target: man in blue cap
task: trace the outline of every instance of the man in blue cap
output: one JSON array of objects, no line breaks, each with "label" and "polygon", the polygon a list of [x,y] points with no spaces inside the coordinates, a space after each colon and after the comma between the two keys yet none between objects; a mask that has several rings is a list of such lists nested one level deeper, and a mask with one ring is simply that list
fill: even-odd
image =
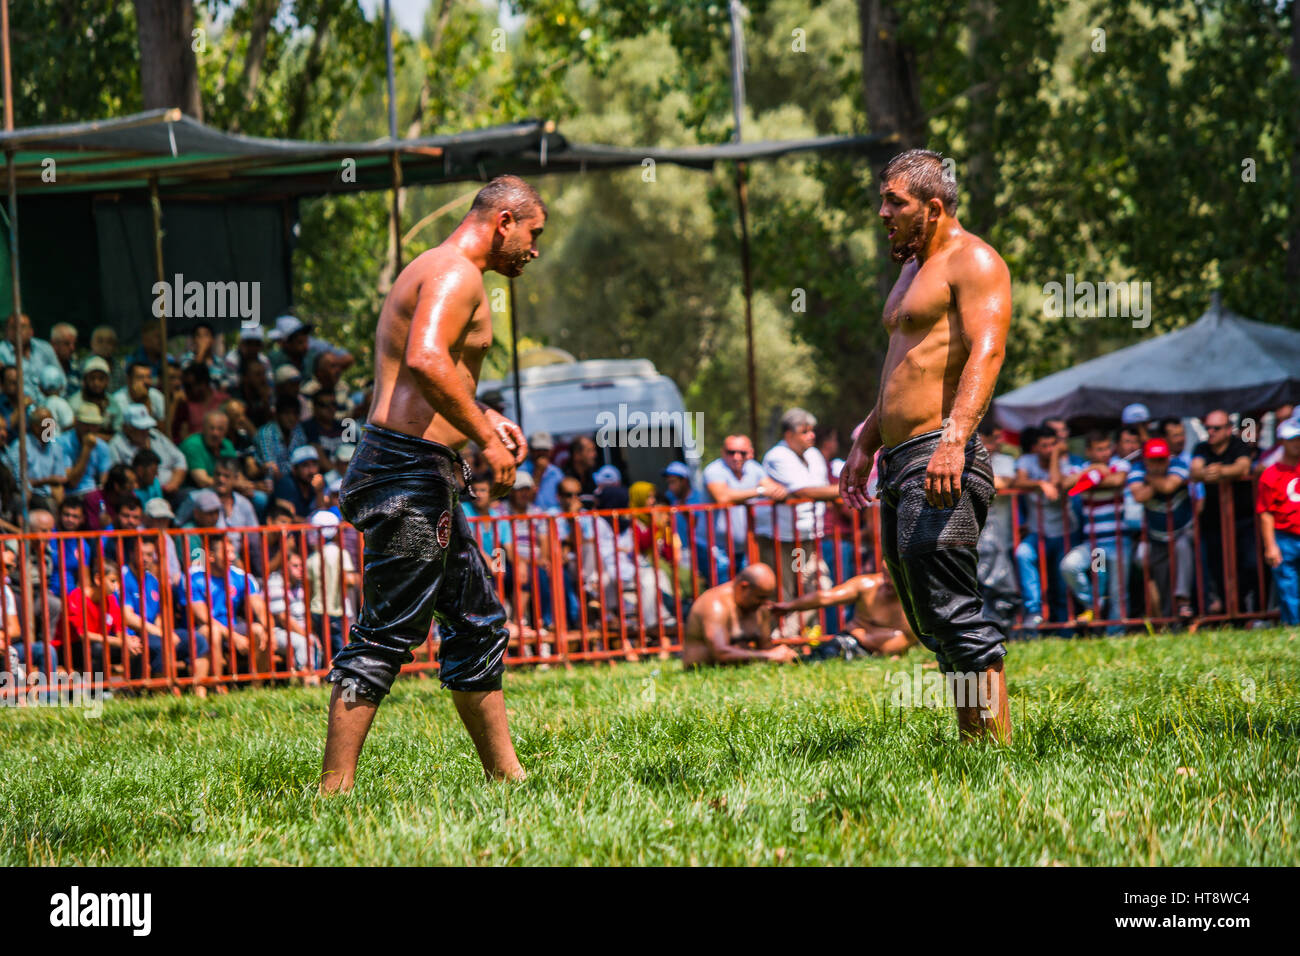
[{"label": "man in blue cap", "polygon": [[291,472],[277,480],[274,491],[277,502],[292,510],[296,516],[306,519],[314,512],[327,507],[324,496],[325,482],[320,470],[319,456],[315,448],[308,444],[295,449],[290,456]]}]

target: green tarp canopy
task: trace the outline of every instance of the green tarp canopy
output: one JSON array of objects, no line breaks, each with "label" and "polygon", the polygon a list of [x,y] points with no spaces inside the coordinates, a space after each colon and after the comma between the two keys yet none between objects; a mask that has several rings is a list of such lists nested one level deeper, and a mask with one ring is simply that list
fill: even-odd
[{"label": "green tarp canopy", "polygon": [[[98,323],[114,326],[123,341],[133,340],[151,314],[155,275],[149,194],[154,182],[162,202],[164,276],[183,275],[185,282],[258,282],[260,316],[268,322],[291,305],[291,255],[299,197],[392,188],[396,155],[404,186],[484,180],[505,172],[527,176],[641,166],[647,159],[705,170],[722,161],[754,161],[795,153],[840,150],[870,154],[891,149],[892,137],[845,136],[677,148],[630,148],[569,143],[549,121],[530,120],[473,131],[408,140],[381,139],[362,143],[322,143],[249,137],[216,131],[171,108],[103,121],[26,128],[0,134],[0,148],[13,156],[19,196],[19,242],[23,305],[41,336],[57,321],[69,321],[86,335]],[[0,319],[12,311],[7,243],[0,247]],[[182,315],[169,316],[169,334],[190,329]],[[229,316],[223,328],[235,328],[240,317]]]}]

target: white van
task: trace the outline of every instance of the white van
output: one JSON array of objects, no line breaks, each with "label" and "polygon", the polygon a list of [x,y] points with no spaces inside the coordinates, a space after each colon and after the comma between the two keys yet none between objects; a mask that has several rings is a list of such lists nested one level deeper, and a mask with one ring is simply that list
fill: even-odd
[{"label": "white van", "polygon": [[658,372],[648,359],[570,361],[520,369],[520,410],[515,408],[514,379],[480,381],[477,394],[480,400],[494,392],[500,395],[506,416],[520,423],[526,434],[549,431],[559,446],[580,435],[595,436],[602,461],[619,467],[628,483],[644,479],[660,486],[662,469],[672,460],[684,461],[698,479],[703,440],[701,414],[687,414],[680,391],[672,380]]}]

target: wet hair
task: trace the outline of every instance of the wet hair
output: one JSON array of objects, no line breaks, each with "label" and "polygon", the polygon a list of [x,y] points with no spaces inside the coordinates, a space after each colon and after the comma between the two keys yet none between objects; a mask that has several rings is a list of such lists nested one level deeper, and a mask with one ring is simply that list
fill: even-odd
[{"label": "wet hair", "polygon": [[938,197],[947,215],[954,215],[957,209],[958,193],[955,174],[946,173],[943,157],[939,153],[924,149],[910,149],[894,157],[882,170],[880,179],[883,184],[895,179],[900,180],[908,193],[924,203]]},{"label": "wet hair", "polygon": [[535,189],[521,178],[513,175],[502,175],[494,178],[476,194],[469,213],[480,218],[492,216],[501,211],[509,211],[516,221],[526,218],[539,211],[544,218],[548,216],[547,207]]}]

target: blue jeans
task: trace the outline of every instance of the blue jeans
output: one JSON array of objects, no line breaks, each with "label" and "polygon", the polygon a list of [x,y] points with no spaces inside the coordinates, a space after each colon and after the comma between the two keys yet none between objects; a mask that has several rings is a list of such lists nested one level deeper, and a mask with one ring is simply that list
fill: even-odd
[{"label": "blue jeans", "polygon": [[[1019,574],[1024,605],[1024,612],[1027,617],[1042,613],[1043,591],[1038,560],[1038,533],[1029,533],[1015,549],[1015,560]],[[1048,580],[1048,602],[1053,622],[1066,620],[1066,604],[1064,583],[1060,573],[1060,563],[1072,541],[1067,537],[1045,537],[1043,540]]]},{"label": "blue jeans", "polygon": [[[1100,602],[1101,618],[1120,618],[1128,609],[1121,597],[1126,590],[1125,583],[1130,573],[1133,548],[1131,539],[1121,535],[1118,548],[1114,534],[1106,534],[1096,538],[1095,547],[1101,554],[1097,573],[1098,590],[1108,598]],[[1079,605],[1078,613],[1093,608],[1092,578],[1093,547],[1090,541],[1086,540],[1070,550],[1061,561],[1060,569]]]},{"label": "blue jeans", "polygon": [[[343,625],[344,621],[343,616],[328,616],[329,641],[331,660],[338,655],[344,645]],[[324,645],[325,626],[326,618],[322,615],[312,613],[312,635]]]},{"label": "blue jeans", "polygon": [[1283,560],[1278,567],[1272,569],[1274,586],[1281,612],[1281,624],[1288,626],[1300,625],[1300,535],[1282,531],[1275,531],[1275,539]]},{"label": "blue jeans", "polygon": [[[38,641],[31,644],[31,657],[33,669],[53,672],[59,665],[57,649],[48,647],[44,642]],[[17,652],[20,663],[26,668],[27,660],[24,641],[15,641],[12,646]],[[47,653],[49,662],[48,669],[46,665]],[[1,664],[4,659],[0,659]]]},{"label": "blue jeans", "polygon": [[[151,633],[148,637],[148,643],[151,677],[165,676],[165,658],[162,638]],[[192,666],[189,631],[182,629],[178,629],[174,632],[181,642],[174,648],[174,659],[179,662],[186,662]],[[194,636],[195,659],[206,658],[210,652],[208,641],[202,634],[196,632]]]}]

